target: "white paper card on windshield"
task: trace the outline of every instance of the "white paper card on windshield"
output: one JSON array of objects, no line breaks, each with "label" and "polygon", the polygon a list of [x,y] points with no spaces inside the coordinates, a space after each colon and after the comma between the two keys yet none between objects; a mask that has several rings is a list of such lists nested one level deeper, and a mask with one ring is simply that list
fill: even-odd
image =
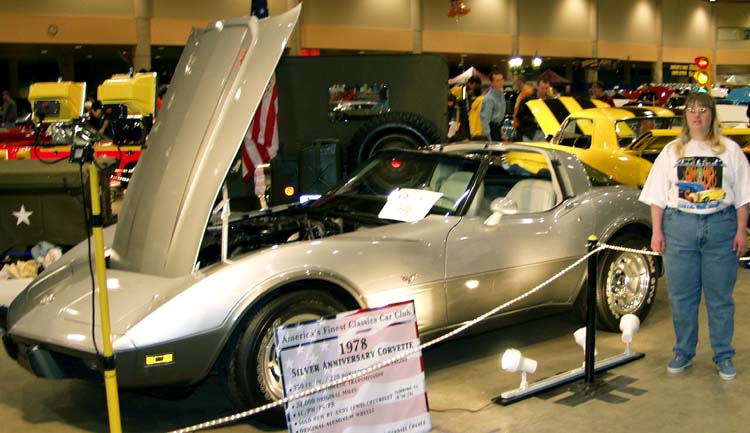
[{"label": "white paper card on windshield", "polygon": [[397,189],[390,193],[384,206],[381,210],[378,216],[378,218],[395,220],[407,222],[419,221],[425,217],[436,202],[442,197],[443,193],[425,190],[405,188]]}]

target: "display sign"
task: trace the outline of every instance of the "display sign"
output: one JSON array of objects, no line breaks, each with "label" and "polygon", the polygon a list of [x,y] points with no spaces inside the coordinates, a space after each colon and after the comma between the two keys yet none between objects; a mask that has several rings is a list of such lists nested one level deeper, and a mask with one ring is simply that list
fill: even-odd
[{"label": "display sign", "polygon": [[675,77],[692,75],[697,69],[696,65],[692,64],[670,64],[669,69],[670,75]]},{"label": "display sign", "polygon": [[[380,308],[343,313],[336,316],[275,328],[275,336],[282,370],[285,396],[306,391],[365,369],[418,348],[419,344],[414,303],[410,301]],[[291,401],[286,406],[287,423],[290,433],[365,433],[413,433],[430,432],[431,425],[426,395],[424,374],[420,350],[387,366],[339,385],[327,388],[303,398]]]},{"label": "display sign", "polygon": [[407,222],[412,222],[424,219],[430,210],[434,205],[444,194],[432,191],[406,188],[401,188],[393,191],[389,194],[386,203],[379,213],[378,217],[384,219],[389,219]]}]

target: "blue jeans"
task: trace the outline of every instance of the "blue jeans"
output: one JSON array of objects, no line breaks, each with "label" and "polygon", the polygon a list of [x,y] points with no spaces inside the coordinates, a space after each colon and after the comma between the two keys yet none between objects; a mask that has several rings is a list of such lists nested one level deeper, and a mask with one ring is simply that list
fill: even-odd
[{"label": "blue jeans", "polygon": [[673,350],[675,354],[691,359],[695,356],[699,327],[698,317],[702,289],[705,296],[709,325],[709,332],[715,363],[732,358],[735,353],[732,343],[734,328],[734,311],[733,292],[737,275],[738,260],[732,246],[737,227],[736,210],[732,205],[725,209],[709,215],[698,215],[681,212],[675,209],[666,208],[663,219],[663,228],[666,245],[664,256],[666,274],[676,340]]}]

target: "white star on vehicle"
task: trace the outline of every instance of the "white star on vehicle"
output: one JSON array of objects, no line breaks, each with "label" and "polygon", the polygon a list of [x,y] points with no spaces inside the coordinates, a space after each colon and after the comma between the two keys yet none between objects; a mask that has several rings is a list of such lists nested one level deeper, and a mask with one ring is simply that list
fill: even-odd
[{"label": "white star on vehicle", "polygon": [[17,218],[17,222],[16,224],[17,226],[23,223],[30,226],[30,222],[29,217],[35,212],[31,211],[27,211],[24,206],[23,203],[19,211],[15,211],[11,213]]}]

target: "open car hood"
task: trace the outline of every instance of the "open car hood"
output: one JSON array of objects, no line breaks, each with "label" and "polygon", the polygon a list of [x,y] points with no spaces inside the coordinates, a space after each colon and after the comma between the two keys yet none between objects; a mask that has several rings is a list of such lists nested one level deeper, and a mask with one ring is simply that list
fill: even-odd
[{"label": "open car hood", "polygon": [[140,159],[123,203],[114,240],[110,264],[112,268],[171,277],[190,273],[193,269],[202,237],[215,199],[249,126],[261,98],[300,13],[300,5],[284,14],[261,20],[251,17],[219,21],[201,30],[193,31],[186,44],[154,127],[149,136],[146,149]]},{"label": "open car hood", "polygon": [[551,136],[557,133],[563,121],[571,114],[590,108],[595,108],[610,107],[607,103],[599,100],[593,99],[562,96],[563,97],[548,99],[534,99],[527,102],[530,109],[545,136]]}]

